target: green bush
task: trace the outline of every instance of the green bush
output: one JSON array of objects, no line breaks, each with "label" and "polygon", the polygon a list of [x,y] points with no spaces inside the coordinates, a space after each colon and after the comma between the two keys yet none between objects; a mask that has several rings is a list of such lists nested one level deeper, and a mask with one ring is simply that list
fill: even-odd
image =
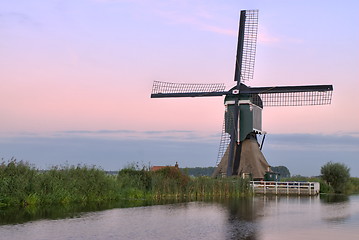
[{"label": "green bush", "polygon": [[350,173],[349,174],[350,169],[345,165],[341,163],[334,163],[330,162],[321,167],[321,169],[322,179],[328,183],[333,188],[335,193],[343,193],[347,192],[349,187]]},{"label": "green bush", "polygon": [[349,193],[354,194],[358,194],[359,192],[359,178],[353,177],[352,176],[349,180],[349,181],[346,187],[346,192]]}]

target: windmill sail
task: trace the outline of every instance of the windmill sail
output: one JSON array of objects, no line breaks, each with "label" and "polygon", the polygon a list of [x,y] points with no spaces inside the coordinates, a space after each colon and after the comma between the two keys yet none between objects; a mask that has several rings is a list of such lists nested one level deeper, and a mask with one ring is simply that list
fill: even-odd
[{"label": "windmill sail", "polygon": [[221,96],[226,94],[225,89],[225,85],[222,83],[203,84],[189,83],[172,83],[166,82],[154,81],[151,96],[151,98],[156,98],[179,97],[200,97],[217,96]]},{"label": "windmill sail", "polygon": [[[247,88],[246,90],[240,91],[244,94],[248,93],[252,95],[253,103],[259,105],[255,100],[259,100],[263,106],[298,106],[321,105],[325,105],[331,103],[333,89],[333,85],[309,85],[307,86],[287,86],[267,87],[263,87]],[[258,96],[261,98],[256,98],[253,96]]]},{"label": "windmill sail", "polygon": [[236,61],[235,70],[235,76],[234,80],[238,82],[246,81],[253,78],[254,68],[256,49],[257,36],[258,24],[258,10],[243,10],[241,12],[239,28],[238,40]]}]

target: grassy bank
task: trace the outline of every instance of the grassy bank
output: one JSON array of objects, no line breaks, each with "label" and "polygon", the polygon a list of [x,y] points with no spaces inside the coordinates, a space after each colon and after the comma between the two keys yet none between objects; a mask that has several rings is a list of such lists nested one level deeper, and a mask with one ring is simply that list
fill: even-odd
[{"label": "grassy bank", "polygon": [[24,162],[18,162],[13,159],[7,163],[3,162],[0,165],[0,207],[13,206],[30,206],[78,203],[101,202],[123,199],[147,199],[152,200],[175,199],[188,199],[195,200],[210,197],[220,197],[241,196],[250,194],[248,181],[234,178],[218,179],[214,179],[207,177],[203,177],[191,178],[184,174],[176,168],[165,168],[155,172],[151,172],[144,169],[139,170],[131,168],[124,169],[119,172],[117,176],[109,175],[102,170],[94,167],[82,166],[66,166],[54,167],[47,171],[39,171],[34,167]]}]

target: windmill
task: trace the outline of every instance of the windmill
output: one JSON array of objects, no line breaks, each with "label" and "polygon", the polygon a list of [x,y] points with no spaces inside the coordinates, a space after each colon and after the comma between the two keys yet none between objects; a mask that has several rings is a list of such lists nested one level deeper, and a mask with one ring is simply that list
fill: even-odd
[{"label": "windmill", "polygon": [[[253,78],[257,36],[258,22],[258,10],[241,10],[240,17],[234,80],[236,85],[229,90],[225,90],[224,84],[202,84],[180,83],[173,83],[154,81],[151,96],[153,98],[194,97],[204,97],[225,96],[225,114],[221,140],[220,148],[217,160],[217,168],[212,176],[224,175],[228,176],[237,175],[244,177],[249,176],[253,179],[264,179],[265,175],[271,172],[270,167],[261,151],[266,133],[262,129],[262,111],[263,107],[272,106],[297,106],[318,105],[331,104],[333,85],[281,86],[259,87],[251,87],[244,84],[244,82]],[[258,143],[257,135],[263,135],[261,144]]]}]

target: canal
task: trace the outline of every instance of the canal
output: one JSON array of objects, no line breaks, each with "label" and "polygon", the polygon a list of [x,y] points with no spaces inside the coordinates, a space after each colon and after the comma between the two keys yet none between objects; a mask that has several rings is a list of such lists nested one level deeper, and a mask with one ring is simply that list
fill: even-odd
[{"label": "canal", "polygon": [[[271,197],[259,196],[251,198],[243,198],[212,201],[188,202],[136,207],[134,203],[132,207],[127,204],[112,206],[96,206],[86,210],[87,208],[43,209],[40,215],[31,214],[31,210],[0,211],[0,239],[4,240],[17,239],[35,240],[46,239],[58,240],[81,239],[157,239],[240,239],[261,240],[280,239],[304,240],[359,239],[359,195],[347,197],[343,196],[281,197]],[[105,211],[100,208],[107,208]]]}]

